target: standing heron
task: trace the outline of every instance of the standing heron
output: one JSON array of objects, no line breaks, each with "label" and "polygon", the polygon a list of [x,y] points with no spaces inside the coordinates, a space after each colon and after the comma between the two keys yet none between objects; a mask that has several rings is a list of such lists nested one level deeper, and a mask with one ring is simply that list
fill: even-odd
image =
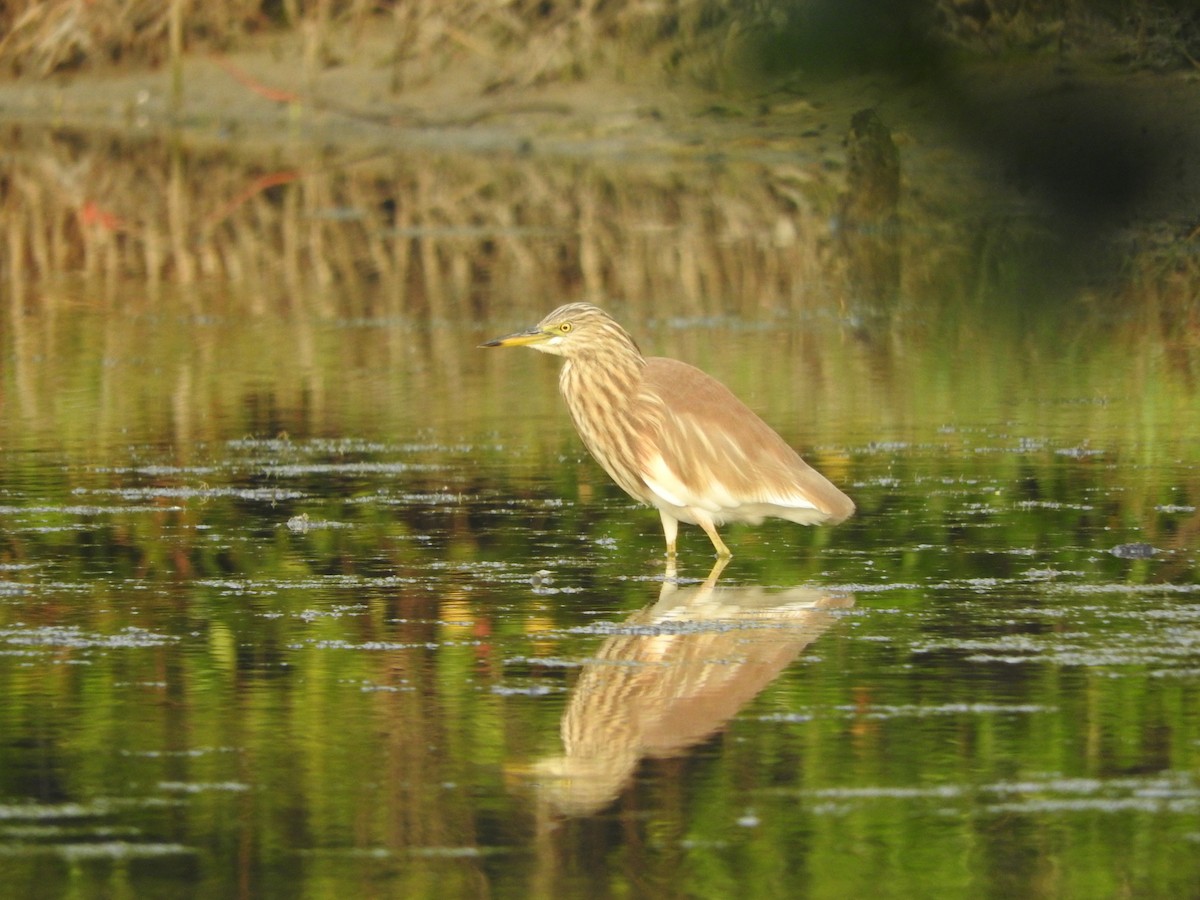
[{"label": "standing heron", "polygon": [[660,512],[669,557],[675,557],[679,521],[700,525],[721,557],[732,556],[716,529],[726,522],[760,523],[766,516],[779,517],[801,524],[838,524],[853,513],[854,502],[808,464],[780,436],[714,378],[694,367],[674,359],[644,356],[628,332],[600,308],[583,302],[561,305],[530,329],[486,342],[481,347],[524,346],[565,358],[560,373],[560,388],[577,431],[591,454],[626,493]]}]

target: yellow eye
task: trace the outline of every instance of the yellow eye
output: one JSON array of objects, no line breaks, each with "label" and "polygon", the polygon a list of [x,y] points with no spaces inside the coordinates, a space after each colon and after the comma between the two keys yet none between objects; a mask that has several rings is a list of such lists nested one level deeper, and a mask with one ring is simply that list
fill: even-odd
[{"label": "yellow eye", "polygon": [[560,332],[564,334],[569,333],[572,329],[572,324],[569,322],[563,322],[558,327]]}]

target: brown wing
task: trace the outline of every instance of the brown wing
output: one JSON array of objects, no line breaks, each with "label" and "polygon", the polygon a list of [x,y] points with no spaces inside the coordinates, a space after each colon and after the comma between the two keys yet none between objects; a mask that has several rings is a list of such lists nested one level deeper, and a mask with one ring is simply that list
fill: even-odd
[{"label": "brown wing", "polygon": [[844,520],[854,510],[853,502],[801,458],[780,436],[718,381],[691,365],[667,358],[649,358],[638,397],[642,413],[654,422],[656,438],[643,454],[642,478],[653,493],[676,506],[705,509],[719,520],[758,519],[769,514],[808,523]]}]

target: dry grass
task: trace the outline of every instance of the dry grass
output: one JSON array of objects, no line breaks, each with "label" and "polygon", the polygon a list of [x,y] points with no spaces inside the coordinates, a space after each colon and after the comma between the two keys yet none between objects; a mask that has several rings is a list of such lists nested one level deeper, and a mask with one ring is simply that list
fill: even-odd
[{"label": "dry grass", "polygon": [[184,46],[190,51],[228,50],[250,35],[298,30],[309,54],[326,65],[339,62],[334,35],[359,35],[389,30],[394,39],[393,65],[397,85],[430,77],[464,57],[492,63],[495,85],[582,77],[596,65],[638,59],[646,49],[706,28],[726,17],[712,0],[628,0],[618,3],[587,0],[568,2],[457,0],[398,0],[392,3],[361,0],[212,0],[15,0],[0,9],[0,71],[36,77],[112,64],[159,65],[169,56],[169,12],[175,4],[182,14]]},{"label": "dry grass", "polygon": [[[395,90],[426,81],[464,62],[489,70],[485,82],[491,89],[647,69],[667,70],[711,86],[728,85],[782,66],[785,74],[808,61],[794,58],[830,41],[810,33],[815,22],[840,21],[833,31],[850,40],[852,57],[874,45],[857,46],[851,14],[832,2],[692,0],[383,0],[13,0],[0,8],[0,72],[37,77],[114,65],[160,65],[181,53],[230,51],[256,35],[295,32],[311,65],[335,65],[354,53],[358,36],[390,34],[393,51],[379,64],[390,66]],[[1060,52],[1076,48],[1158,69],[1200,65],[1200,15],[1182,0],[1086,2],[1082,0],[934,0],[896,6],[898,21],[915,29],[891,40],[953,42],[981,53],[1050,47]],[[170,22],[173,10],[181,27],[173,43]]]}]

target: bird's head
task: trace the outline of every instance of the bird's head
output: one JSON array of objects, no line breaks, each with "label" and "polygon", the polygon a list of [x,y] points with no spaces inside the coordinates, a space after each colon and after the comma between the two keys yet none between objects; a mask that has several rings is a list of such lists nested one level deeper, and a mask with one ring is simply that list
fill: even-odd
[{"label": "bird's head", "polygon": [[486,342],[480,347],[528,346],[541,352],[571,358],[576,358],[600,354],[632,351],[640,357],[640,352],[632,338],[619,324],[600,308],[586,303],[569,303],[556,309],[531,328]]}]

